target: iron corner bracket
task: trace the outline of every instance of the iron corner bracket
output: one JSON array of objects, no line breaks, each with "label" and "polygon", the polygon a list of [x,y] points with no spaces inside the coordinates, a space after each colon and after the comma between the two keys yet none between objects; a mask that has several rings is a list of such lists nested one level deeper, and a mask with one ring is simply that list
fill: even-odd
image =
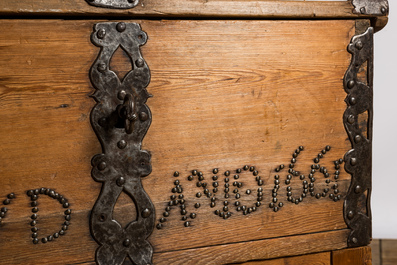
[{"label": "iron corner bracket", "polygon": [[[91,38],[92,43],[101,48],[99,54],[90,71],[90,80],[96,90],[93,97],[97,103],[91,111],[91,124],[101,144],[103,153],[94,156],[92,160],[92,176],[94,180],[102,183],[102,188],[98,198],[92,210],[90,218],[90,226],[91,234],[100,246],[96,252],[96,263],[102,265],[117,265],[122,264],[127,256],[137,265],[145,265],[152,264],[153,249],[147,239],[153,231],[155,223],[155,211],[154,206],[142,185],[141,178],[147,176],[151,173],[151,157],[149,152],[141,149],[142,141],[151,123],[151,111],[145,103],[150,96],[146,89],[150,81],[150,71],[138,48],[145,44],[147,39],[146,33],[142,31],[140,25],[136,23],[112,22],[96,23]],[[137,220],[132,220],[123,228],[120,223],[113,219],[113,210],[118,198],[123,191],[127,194],[135,205],[137,212]],[[121,81],[115,73],[109,69],[110,60],[118,48],[122,48],[131,60],[132,68]]]},{"label": "iron corner bracket", "polygon": [[138,5],[139,1],[140,0],[86,0],[88,4],[99,7],[107,8],[120,9],[127,9],[132,8]]},{"label": "iron corner bracket", "polygon": [[[372,150],[372,131],[373,109],[373,39],[374,29],[370,27],[363,34],[354,36],[348,46],[348,52],[352,54],[352,59],[344,78],[344,88],[347,94],[346,100],[347,108],[344,113],[343,120],[346,131],[351,142],[352,148],[345,155],[345,170],[351,174],[351,183],[344,204],[344,218],[347,225],[351,230],[347,243],[349,247],[355,247],[368,245],[371,239],[372,230],[370,200],[371,190]],[[358,76],[360,71],[366,63],[366,75],[364,80]],[[362,120],[359,119],[360,114],[366,117],[364,126]]]}]

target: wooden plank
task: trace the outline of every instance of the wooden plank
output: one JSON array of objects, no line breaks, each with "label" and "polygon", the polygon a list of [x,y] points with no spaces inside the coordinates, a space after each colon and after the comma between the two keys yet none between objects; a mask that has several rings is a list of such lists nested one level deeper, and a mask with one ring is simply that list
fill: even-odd
[{"label": "wooden plank", "polygon": [[298,265],[331,265],[331,252],[324,252],[322,253],[312,254],[293,257],[276,259],[259,261],[254,261],[243,263],[240,264],[245,265],[291,265],[289,264]]},{"label": "wooden plank", "polygon": [[[154,264],[186,264],[186,260],[191,264],[205,265],[206,264],[222,264],[243,262],[248,260],[263,259],[269,259],[279,257],[285,257],[335,249],[343,248],[346,244],[344,239],[347,234],[348,230],[342,230],[325,233],[318,233],[314,234],[264,240],[256,241],[251,241],[229,245],[225,245],[180,251],[164,253],[159,253],[154,256]],[[188,259],[183,261],[179,259],[182,253]]]},{"label": "wooden plank", "polygon": [[134,8],[125,10],[99,8],[91,6],[85,0],[57,0],[37,1],[33,2],[25,0],[14,1],[10,0],[2,0],[0,3],[0,13],[6,15],[49,15],[56,16],[63,15],[67,16],[78,15],[82,15],[86,16],[91,15],[106,17],[113,16],[121,16],[134,17],[138,16],[172,17],[239,17],[262,18],[357,18],[358,15],[352,13],[353,7],[350,1],[272,1],[268,0],[262,1],[255,0],[247,1],[219,0],[198,1],[192,0],[179,0],[170,2],[158,0],[149,0],[141,1],[139,5]]},{"label": "wooden plank", "polygon": [[[342,248],[346,246],[345,238],[349,230],[345,230],[288,237],[282,238],[254,241],[217,246],[186,250],[174,252],[155,253],[153,263],[161,265],[164,264],[186,264],[211,265],[215,264],[219,265],[224,264],[265,265],[285,265],[289,264],[300,265],[330,265],[331,258],[331,252],[327,252],[308,255],[303,255],[306,253],[312,253],[322,249],[329,249],[327,250]],[[94,262],[87,261],[79,264],[89,265],[94,264]],[[270,259],[272,260],[250,261],[247,260]],[[286,257],[277,259],[271,259],[280,256]],[[183,261],[179,257],[187,257]],[[295,255],[301,255],[303,256],[291,257]]]},{"label": "wooden plank", "polygon": [[332,251],[332,264],[335,265],[343,265],[347,264],[352,265],[371,265],[372,263],[371,251],[371,247],[367,246],[368,247],[352,248],[334,251]]},{"label": "wooden plank", "polygon": [[[141,51],[151,70],[152,78],[148,91],[155,96],[147,101],[153,115],[153,121],[142,146],[152,153],[153,173],[142,181],[155,206],[157,219],[161,217],[170,195],[173,181],[172,171],[180,171],[188,211],[198,213],[190,228],[185,228],[177,210],[173,211],[163,230],[155,230],[149,239],[157,254],[186,249],[186,237],[195,238],[189,242],[189,248],[196,248],[334,230],[346,228],[343,216],[343,200],[351,177],[341,169],[339,182],[342,199],[336,203],[326,197],[318,200],[310,196],[297,206],[286,201],[286,185],[282,183],[279,200],[286,205],[276,213],[266,206],[251,215],[243,215],[232,209],[233,217],[225,221],[214,215],[206,198],[196,199],[197,186],[186,179],[191,169],[201,169],[208,180],[214,167],[218,167],[222,172],[228,169],[233,170],[246,164],[255,165],[264,180],[264,204],[269,205],[275,175],[274,168],[280,164],[288,165],[293,151],[302,144],[305,148],[295,168],[307,174],[314,158],[327,143],[332,146],[323,163],[331,172],[334,159],[340,158],[351,148],[341,119],[346,107],[342,79],[351,59],[345,49],[355,31],[355,21],[138,21],[149,36],[149,41]],[[89,40],[94,21],[22,20],[2,20],[0,24],[0,109],[2,125],[0,129],[0,185],[4,196],[9,192],[14,192],[19,196],[10,206],[9,214],[0,230],[0,240],[9,244],[0,244],[0,248],[5,264],[35,261],[40,262],[53,262],[54,257],[62,256],[62,262],[83,262],[94,255],[97,245],[90,236],[88,227],[89,213],[98,195],[101,186],[90,178],[92,156],[102,151],[90,125],[88,116],[94,103],[89,97],[93,90],[88,79],[88,72],[99,51]],[[69,199],[74,212],[71,226],[65,237],[48,244],[33,245],[30,240],[28,199],[25,190],[42,186],[55,189]],[[39,222],[44,236],[58,228],[61,208],[55,204],[51,205],[44,202]],[[240,178],[245,188],[252,188],[254,194],[242,196],[241,203],[252,205],[255,201],[256,183],[251,173],[243,173]],[[318,175],[316,192],[327,187],[324,178]],[[294,191],[301,189],[301,181],[293,179],[292,187]],[[126,67],[124,59],[111,64],[118,69]],[[116,208],[131,208],[132,202],[121,202]],[[196,210],[191,206],[198,201],[204,206]],[[318,245],[316,251],[327,251]]]},{"label": "wooden plank", "polygon": [[382,265],[393,265],[397,264],[397,240],[386,239],[382,239],[381,242],[381,257]]},{"label": "wooden plank", "polygon": [[380,252],[381,254],[380,247],[380,241],[382,240],[377,239],[373,239],[370,245],[372,252],[372,265],[381,265],[381,259]]}]

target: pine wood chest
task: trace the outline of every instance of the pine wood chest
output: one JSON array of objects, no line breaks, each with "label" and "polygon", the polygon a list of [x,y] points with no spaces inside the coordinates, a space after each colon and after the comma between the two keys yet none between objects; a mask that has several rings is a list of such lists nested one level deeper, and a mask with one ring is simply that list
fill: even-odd
[{"label": "pine wood chest", "polygon": [[370,209],[371,177],[373,61],[373,34],[387,24],[388,4],[386,0],[319,1],[145,0],[47,0],[43,1],[3,0],[0,4],[0,203],[0,264],[268,264],[371,264],[371,213]]}]

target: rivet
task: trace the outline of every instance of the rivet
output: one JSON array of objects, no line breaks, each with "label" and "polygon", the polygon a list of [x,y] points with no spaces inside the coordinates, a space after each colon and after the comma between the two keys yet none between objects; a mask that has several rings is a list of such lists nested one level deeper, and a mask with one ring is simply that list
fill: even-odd
[{"label": "rivet", "polygon": [[362,190],[361,186],[357,185],[354,190],[356,194],[358,194],[362,192]]},{"label": "rivet", "polygon": [[357,102],[355,97],[350,97],[349,102],[351,105],[355,105],[356,103]]},{"label": "rivet", "polygon": [[144,66],[144,60],[141,58],[140,58],[136,60],[135,63],[138,68],[140,68]]},{"label": "rivet", "polygon": [[103,171],[107,166],[106,162],[103,161],[99,163],[97,167],[100,171]]},{"label": "rivet", "polygon": [[249,168],[248,164],[247,166],[246,164],[243,168],[244,170],[248,170]]},{"label": "rivet", "polygon": [[217,174],[218,172],[218,168],[214,168],[213,170],[213,174]]},{"label": "rivet", "polygon": [[156,226],[157,229],[161,229],[162,228],[162,224],[160,223],[159,222]]},{"label": "rivet", "polygon": [[188,221],[187,220],[184,224],[185,227],[189,227],[190,226],[190,222]]},{"label": "rivet", "polygon": [[347,216],[349,220],[350,219],[351,220],[354,216],[354,215],[353,211],[349,211]]},{"label": "rivet", "polygon": [[117,145],[119,149],[123,149],[127,146],[127,142],[124,140],[120,140],[117,144]]},{"label": "rivet", "polygon": [[197,208],[199,208],[201,206],[200,203],[195,203],[194,207]]},{"label": "rivet", "polygon": [[196,218],[196,213],[191,213],[190,216],[191,220],[192,219]]},{"label": "rivet", "polygon": [[7,195],[7,198],[10,199],[14,199],[15,198],[15,194],[13,193],[11,193]]},{"label": "rivet", "polygon": [[31,219],[35,220],[35,218],[36,220],[38,216],[36,215],[38,214],[32,214]]},{"label": "rivet", "polygon": [[355,143],[359,143],[361,140],[361,136],[360,135],[356,135],[354,139],[355,141]]},{"label": "rivet", "polygon": [[363,14],[365,14],[366,10],[365,7],[361,7],[360,9],[360,13]]},{"label": "rivet", "polygon": [[355,158],[351,158],[350,160],[350,164],[353,166],[355,166],[357,163],[357,159]]},{"label": "rivet", "polygon": [[173,175],[174,177],[178,177],[179,176],[179,172],[177,171],[175,171]]},{"label": "rivet", "polygon": [[146,218],[150,216],[151,214],[151,213],[150,209],[146,208],[142,211],[142,213],[141,214],[143,218]]},{"label": "rivet", "polygon": [[[198,170],[192,170],[192,175],[195,176],[196,176],[198,172],[196,171]],[[179,174],[178,173],[178,175],[179,175]]]},{"label": "rivet", "polygon": [[353,124],[355,119],[354,120],[354,116],[353,115],[349,115],[349,117],[347,119],[348,123]]},{"label": "rivet", "polygon": [[352,240],[352,241],[355,245],[358,241],[357,238],[353,237]]},{"label": "rivet", "polygon": [[384,14],[388,11],[387,10],[383,5],[381,8],[381,13]]},{"label": "rivet", "polygon": [[117,31],[121,32],[125,31],[126,27],[126,24],[123,22],[119,22],[116,26]]},{"label": "rivet", "polygon": [[248,169],[252,172],[256,169],[254,168],[256,167],[252,166]]},{"label": "rivet", "polygon": [[124,90],[122,90],[118,92],[117,96],[119,100],[123,100],[124,99],[126,95],[126,91]]},{"label": "rivet", "polygon": [[105,63],[104,62],[100,62],[99,64],[98,62],[97,69],[98,71],[103,72],[107,69],[107,67]]},{"label": "rivet", "polygon": [[363,47],[363,43],[361,41],[357,41],[355,45],[355,47],[359,50],[361,50]]},{"label": "rivet", "polygon": [[125,178],[123,177],[119,177],[116,182],[117,185],[121,187],[122,186],[125,184]]},{"label": "rivet", "polygon": [[224,174],[225,176],[229,176],[230,175],[230,171],[226,171]]},{"label": "rivet", "polygon": [[10,202],[10,198],[9,200],[8,198],[4,200],[3,203],[5,205],[6,205],[10,204],[11,200]]},{"label": "rivet", "polygon": [[48,241],[52,241],[54,239],[52,235],[51,235],[47,237]]},{"label": "rivet", "polygon": [[354,80],[349,80],[351,81],[348,81],[347,85],[349,89],[350,87],[350,89],[354,87],[355,83],[355,81]]},{"label": "rivet", "polygon": [[63,205],[64,208],[68,208],[70,206],[68,202],[65,202]]},{"label": "rivet", "polygon": [[34,238],[33,241],[34,244],[38,244],[39,243],[39,239],[38,238]]},{"label": "rivet", "polygon": [[328,144],[325,148],[326,151],[330,151],[331,150],[331,146],[329,145]]},{"label": "rivet", "polygon": [[241,168],[237,168],[239,169],[236,169],[236,173],[241,173],[242,169],[241,171]]},{"label": "rivet", "polygon": [[97,37],[100,39],[103,39],[104,38],[106,34],[106,30],[102,28],[103,29],[99,29],[97,33]]},{"label": "rivet", "polygon": [[131,243],[130,238],[129,240],[128,238],[123,241],[123,246],[126,247],[130,246]]},{"label": "rivet", "polygon": [[47,243],[48,239],[47,238],[43,238],[41,239],[42,243]]}]

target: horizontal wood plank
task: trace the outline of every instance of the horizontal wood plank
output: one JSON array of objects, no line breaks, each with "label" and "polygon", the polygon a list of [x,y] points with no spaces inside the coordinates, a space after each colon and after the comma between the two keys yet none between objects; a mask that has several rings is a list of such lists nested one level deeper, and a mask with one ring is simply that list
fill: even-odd
[{"label": "horizontal wood plank", "polygon": [[331,262],[331,252],[323,252],[321,253],[313,254],[297,256],[295,257],[279,258],[275,259],[258,261],[253,261],[242,263],[239,264],[244,265],[297,265],[332,265]]},{"label": "horizontal wood plank", "polygon": [[[304,148],[295,169],[307,175],[315,157],[328,143],[332,148],[322,163],[333,173],[333,161],[341,157],[351,148],[341,119],[346,106],[342,78],[351,60],[346,48],[355,30],[355,21],[138,21],[149,36],[148,43],[142,47],[142,53],[151,70],[152,77],[148,91],[155,96],[147,101],[153,115],[153,121],[142,146],[151,152],[153,173],[142,181],[155,206],[157,219],[161,217],[169,199],[175,178],[171,174],[176,170],[180,171],[188,211],[197,213],[197,217],[188,228],[184,228],[178,209],[174,209],[163,229],[154,231],[149,240],[161,259],[167,261],[171,258],[163,253],[186,250],[186,237],[194,238],[187,248],[198,248],[279,237],[344,229],[343,202],[351,177],[342,169],[338,183],[342,200],[334,202],[328,198],[316,199],[310,196],[297,206],[286,200],[285,172],[281,175],[282,183],[278,199],[286,205],[276,214],[267,206],[271,200],[276,165],[288,165],[293,151],[301,144]],[[100,191],[100,183],[96,183],[90,176],[92,156],[101,152],[100,146],[90,125],[89,115],[94,103],[90,96],[93,91],[87,74],[100,49],[89,43],[94,21],[28,20],[1,20],[0,26],[0,109],[2,125],[0,129],[0,184],[3,196],[14,191],[18,198],[9,206],[9,214],[0,228],[0,240],[8,244],[0,244],[0,251],[5,254],[6,264],[17,264],[23,261],[51,262],[61,254],[64,262],[84,262],[88,256],[93,257],[97,244],[90,236],[88,227],[89,213]],[[199,199],[194,196],[200,189],[186,179],[192,169],[202,170],[207,180],[212,176],[211,172],[216,166],[222,172],[235,169],[246,164],[255,165],[264,181],[264,205],[254,213],[246,216],[233,210],[233,217],[225,221],[216,216],[205,197]],[[33,245],[30,238],[29,225],[30,216],[26,190],[40,187],[53,188],[69,199],[73,209],[72,224],[66,236],[48,244]],[[61,224],[59,205],[47,203],[43,197],[43,208],[39,212],[43,234],[50,233]],[[242,195],[241,203],[254,205],[257,185],[251,173],[245,172],[240,179],[244,184],[243,192],[251,188],[254,192],[250,195]],[[335,183],[326,186],[324,177],[317,174],[316,193]],[[123,69],[128,66],[123,59],[112,62],[113,69]],[[302,189],[301,180],[295,179],[291,183],[294,193]],[[117,205],[116,209],[131,209],[132,203],[125,200]],[[332,249],[319,244],[308,251],[326,251]],[[203,204],[198,210],[192,206],[195,202]],[[275,252],[267,257],[261,252],[262,258],[277,257]],[[217,196],[219,201],[224,201],[220,192]],[[305,254],[297,250],[290,255]],[[240,255],[242,259],[252,259],[248,256]],[[180,255],[180,262],[187,260]]]},{"label": "horizontal wood plank", "polygon": [[353,7],[350,1],[259,1],[255,0],[247,1],[217,0],[200,1],[190,0],[179,0],[170,2],[157,0],[147,0],[141,1],[135,8],[122,10],[96,7],[89,5],[85,0],[55,0],[37,1],[33,2],[25,0],[16,1],[6,0],[2,0],[0,4],[0,13],[10,15],[63,15],[68,16],[75,15],[116,16],[137,16],[176,17],[241,17],[264,18],[355,18],[359,16],[352,13]]},{"label": "horizontal wood plank", "polygon": [[333,265],[343,265],[347,264],[352,265],[371,265],[372,263],[371,251],[371,247],[366,246],[368,247],[352,248],[333,251],[332,252],[332,257]]}]

